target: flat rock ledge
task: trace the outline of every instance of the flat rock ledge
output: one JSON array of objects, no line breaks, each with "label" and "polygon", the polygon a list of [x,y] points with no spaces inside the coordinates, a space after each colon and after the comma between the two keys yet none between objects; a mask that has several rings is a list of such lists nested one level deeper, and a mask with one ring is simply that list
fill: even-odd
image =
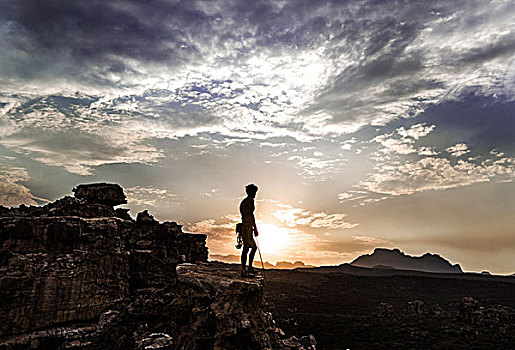
[{"label": "flat rock ledge", "polygon": [[263,311],[263,291],[265,284],[263,277],[259,274],[255,277],[241,278],[238,265],[230,265],[216,262],[195,264],[185,263],[177,266],[178,287],[180,296],[175,302],[183,310],[187,310],[190,316],[187,328],[182,331],[178,341],[187,348],[230,349],[316,349],[316,342],[313,336],[306,336],[299,339],[295,337],[286,338],[284,333],[276,324],[271,314]]}]

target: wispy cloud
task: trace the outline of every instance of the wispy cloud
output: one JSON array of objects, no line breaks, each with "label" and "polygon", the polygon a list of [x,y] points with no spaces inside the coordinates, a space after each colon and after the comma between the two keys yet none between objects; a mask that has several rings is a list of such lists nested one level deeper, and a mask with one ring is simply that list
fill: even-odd
[{"label": "wispy cloud", "polygon": [[154,207],[163,206],[167,204],[173,203],[178,201],[177,195],[171,192],[167,189],[161,188],[157,188],[153,186],[141,187],[143,186],[137,186],[133,187],[129,187],[124,189],[127,197],[128,203],[135,206],[145,206]]},{"label": "wispy cloud", "polygon": [[[351,260],[357,254],[367,252],[377,246],[392,246],[391,242],[382,239],[366,236],[353,236],[341,239],[337,242],[329,239],[321,238],[305,230],[314,220],[307,220],[311,222],[296,222],[295,227],[291,225],[282,226],[261,222],[257,222],[260,234],[256,239],[266,260],[274,262],[284,260],[292,261],[299,260],[312,264],[330,263],[337,264]],[[187,231],[208,234],[208,244],[211,250],[221,254],[235,254],[239,253],[234,247],[236,238],[234,230],[237,218],[226,217],[219,220],[209,219],[186,225]],[[334,228],[341,228],[339,218],[329,217],[325,222],[317,222],[315,217],[315,227]],[[312,255],[315,250],[317,255]]]},{"label": "wispy cloud", "polygon": [[350,222],[346,219],[347,215],[339,213],[331,214],[323,212],[314,212],[295,207],[285,204],[277,204],[278,208],[271,213],[276,218],[283,224],[289,227],[301,227],[305,226],[313,228],[344,229],[349,229],[358,226],[358,224]]},{"label": "wispy cloud", "polygon": [[451,159],[439,155],[443,150],[439,151],[434,147],[423,146],[417,147],[417,142],[426,137],[434,130],[435,125],[415,124],[407,129],[403,127],[397,129],[393,132],[374,137],[370,142],[378,143],[382,146],[370,155],[376,162],[374,171],[368,174],[366,178],[354,186],[358,189],[343,192],[338,195],[339,202],[356,202],[362,205],[383,200],[391,196],[408,195],[418,192],[432,190],[441,190],[495,180],[500,181],[510,181],[515,174],[515,159],[498,154],[494,151],[490,152],[490,157],[483,158],[479,156],[455,160],[451,158],[458,158],[471,152],[466,144],[461,143],[445,148]]},{"label": "wispy cloud", "polygon": [[[360,183],[359,187],[372,193],[391,195],[395,196],[412,194],[416,192],[431,190],[441,190],[461,186],[465,186],[480,182],[486,182],[495,179],[501,180],[510,179],[515,175],[515,158],[504,158],[497,160],[488,159],[479,163],[461,160],[454,164],[446,158],[426,157],[419,160],[395,165],[385,165],[375,173],[369,175],[367,180]],[[347,193],[339,195],[341,200],[350,200],[356,198]]]}]

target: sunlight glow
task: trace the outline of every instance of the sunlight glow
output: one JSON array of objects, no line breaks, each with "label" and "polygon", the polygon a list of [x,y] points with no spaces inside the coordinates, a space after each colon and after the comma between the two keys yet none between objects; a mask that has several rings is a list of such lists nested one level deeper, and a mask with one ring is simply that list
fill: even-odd
[{"label": "sunlight glow", "polygon": [[264,223],[258,224],[259,235],[256,240],[260,248],[263,253],[269,253],[276,254],[281,252],[288,248],[291,243],[292,238],[289,234],[290,229],[277,226],[273,224]]}]

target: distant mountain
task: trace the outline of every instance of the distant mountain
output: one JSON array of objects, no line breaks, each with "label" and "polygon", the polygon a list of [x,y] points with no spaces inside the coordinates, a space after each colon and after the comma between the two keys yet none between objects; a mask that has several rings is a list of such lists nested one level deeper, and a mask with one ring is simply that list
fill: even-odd
[{"label": "distant mountain", "polygon": [[219,261],[227,263],[239,263],[240,261],[240,256],[231,254],[227,255],[213,254],[209,254],[209,260],[212,261]]},{"label": "distant mountain", "polygon": [[[216,254],[209,254],[209,260],[212,261],[218,261],[226,263],[236,264],[240,264],[241,262],[241,257],[238,255],[230,254],[226,255]],[[275,265],[271,264],[267,261],[264,262],[264,267],[267,269],[271,269],[276,268]],[[257,267],[262,268],[261,263],[259,259],[257,261],[255,258],[253,265],[255,267]]]},{"label": "distant mountain", "polygon": [[[301,261],[295,261],[294,263],[287,261],[278,261],[275,266],[267,261],[265,261],[264,264],[265,269],[293,269],[303,267],[314,267],[311,265],[307,265]],[[209,261],[219,261],[227,263],[240,263],[240,256],[232,254],[227,255],[215,254],[209,254]],[[256,267],[262,268],[260,259],[255,259],[253,265]]]},{"label": "distant mountain", "polygon": [[360,256],[351,262],[351,265],[360,267],[375,268],[390,268],[404,270],[410,270],[439,273],[463,273],[463,272],[459,264],[452,265],[449,261],[436,254],[427,253],[419,257],[409,256],[397,249],[376,248],[373,253]]},{"label": "distant mountain", "polygon": [[306,265],[304,262],[300,261],[295,261],[294,263],[287,261],[278,261],[275,267],[279,269],[293,269],[301,267],[314,267],[311,265]]}]

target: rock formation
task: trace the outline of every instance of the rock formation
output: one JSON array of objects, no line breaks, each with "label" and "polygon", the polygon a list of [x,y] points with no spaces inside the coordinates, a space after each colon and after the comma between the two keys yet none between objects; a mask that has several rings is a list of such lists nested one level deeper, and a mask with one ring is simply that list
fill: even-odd
[{"label": "rock formation", "polygon": [[381,318],[390,317],[394,314],[394,306],[388,303],[382,302],[378,305],[377,316]]},{"label": "rock formation", "polygon": [[436,254],[427,253],[419,257],[410,256],[405,254],[398,249],[394,249],[376,248],[372,254],[366,254],[359,257],[352,261],[351,265],[360,267],[375,268],[390,268],[404,270],[411,270],[438,273],[461,273],[463,272],[459,264],[453,265],[447,260]]},{"label": "rock formation", "polygon": [[0,299],[0,349],[229,349],[314,348],[314,339],[296,343],[292,348],[291,338],[284,340],[284,333],[276,327],[271,315],[264,312],[262,303],[264,282],[261,278],[241,279],[236,269],[220,263],[207,263],[208,253],[205,235],[184,233],[176,222],[158,222],[146,211],[139,213],[134,221],[125,210],[112,207],[126,202],[122,187],[114,184],[87,184],[74,188],[75,197],[66,197],[41,207],[0,208]]},{"label": "rock formation", "polygon": [[482,307],[478,301],[471,297],[463,297],[461,301],[458,305],[459,309],[459,317],[464,321],[478,326],[482,326],[486,325],[491,326],[496,326],[500,323],[510,323],[515,321],[515,310],[511,307],[499,305],[491,307]]},{"label": "rock formation", "polygon": [[97,183],[92,184],[83,184],[78,186],[72,190],[74,194],[75,198],[86,199],[90,203],[96,203],[114,206],[127,203],[123,190],[119,185],[115,184]]},{"label": "rock formation", "polygon": [[410,311],[411,315],[415,316],[424,314],[425,308],[425,303],[421,300],[415,300],[408,302],[408,307]]}]

